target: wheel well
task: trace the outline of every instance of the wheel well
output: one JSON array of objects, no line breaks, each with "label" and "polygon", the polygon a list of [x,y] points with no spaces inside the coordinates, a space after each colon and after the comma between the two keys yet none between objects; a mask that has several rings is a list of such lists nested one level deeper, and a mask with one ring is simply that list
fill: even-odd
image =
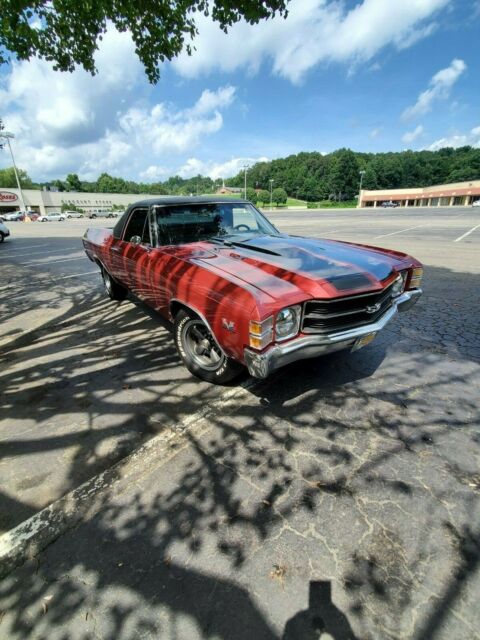
[{"label": "wheel well", "polygon": [[178,312],[182,309],[199,317],[195,310],[180,301],[175,300],[170,303],[170,314],[173,319],[174,319]]}]

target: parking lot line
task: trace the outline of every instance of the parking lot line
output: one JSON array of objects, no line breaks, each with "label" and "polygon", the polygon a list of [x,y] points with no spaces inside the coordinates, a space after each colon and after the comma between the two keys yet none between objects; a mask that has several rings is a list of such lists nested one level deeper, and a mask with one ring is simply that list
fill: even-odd
[{"label": "parking lot line", "polygon": [[458,242],[470,235],[473,232],[477,229],[480,228],[480,224],[475,226],[459,237],[454,240],[454,242]]},{"label": "parking lot line", "polygon": [[84,254],[77,257],[65,258],[54,260],[49,261],[39,260],[34,260],[24,263],[23,262],[23,266],[27,266],[33,264],[38,264],[43,266],[47,266],[52,264],[64,262],[68,261],[81,260],[85,260],[86,256]]},{"label": "parking lot line", "polygon": [[422,224],[404,229],[397,231],[385,234],[379,235],[373,238],[373,239],[377,239],[394,235],[402,233],[407,231],[410,230],[426,226],[425,224]]},{"label": "parking lot line", "polygon": [[[21,257],[26,255],[29,256],[40,254],[48,254],[46,255],[56,252],[63,252],[68,251],[68,248],[63,247],[65,248],[58,249],[54,249],[35,252],[37,251],[35,251],[23,253],[18,253],[10,254],[6,256],[0,255],[0,259],[5,258],[3,259],[14,257]],[[78,250],[78,246],[74,247],[73,248],[73,249]]]},{"label": "parking lot line", "polygon": [[61,280],[70,278],[81,277],[94,274],[99,275],[100,275],[100,271],[98,270],[99,269],[91,271],[82,273],[68,275],[55,278],[55,280]]},{"label": "parking lot line", "polygon": [[[50,246],[47,242],[43,244],[38,245],[21,246],[20,249],[23,250],[37,248],[41,247]],[[6,251],[13,251],[13,252],[18,248],[14,246],[8,246],[4,248],[2,248],[2,254]],[[11,241],[12,240],[8,240],[9,245]]]}]

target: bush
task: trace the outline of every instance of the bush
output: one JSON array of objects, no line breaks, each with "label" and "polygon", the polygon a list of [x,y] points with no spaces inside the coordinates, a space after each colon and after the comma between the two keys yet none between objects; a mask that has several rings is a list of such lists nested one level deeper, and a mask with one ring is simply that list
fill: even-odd
[{"label": "bush", "polygon": [[257,195],[257,202],[261,202],[265,205],[270,203],[270,193],[266,190],[261,190]]},{"label": "bush", "polygon": [[256,204],[258,199],[258,195],[254,188],[247,188],[246,193],[246,199],[254,204]]},{"label": "bush", "polygon": [[286,192],[283,188],[276,188],[273,190],[272,197],[272,201],[276,203],[277,206],[286,204],[288,196]]}]

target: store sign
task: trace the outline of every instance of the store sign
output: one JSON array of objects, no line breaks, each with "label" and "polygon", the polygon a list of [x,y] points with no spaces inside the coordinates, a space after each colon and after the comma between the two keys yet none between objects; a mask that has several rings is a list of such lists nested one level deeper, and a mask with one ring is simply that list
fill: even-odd
[{"label": "store sign", "polygon": [[11,192],[4,191],[0,191],[0,202],[13,202],[17,200],[17,195]]}]

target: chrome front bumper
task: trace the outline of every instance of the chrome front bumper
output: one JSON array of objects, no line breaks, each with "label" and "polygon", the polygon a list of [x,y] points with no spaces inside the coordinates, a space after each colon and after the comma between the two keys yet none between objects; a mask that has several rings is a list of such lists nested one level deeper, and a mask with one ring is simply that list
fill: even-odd
[{"label": "chrome front bumper", "polygon": [[303,335],[284,344],[274,344],[260,354],[246,347],[244,353],[245,361],[251,376],[258,378],[265,378],[277,369],[297,360],[312,358],[327,353],[352,348],[358,339],[366,335],[380,331],[395,315],[399,311],[403,312],[413,306],[422,294],[421,288],[404,293],[393,301],[392,306],[376,322],[340,332],[323,335]]}]

